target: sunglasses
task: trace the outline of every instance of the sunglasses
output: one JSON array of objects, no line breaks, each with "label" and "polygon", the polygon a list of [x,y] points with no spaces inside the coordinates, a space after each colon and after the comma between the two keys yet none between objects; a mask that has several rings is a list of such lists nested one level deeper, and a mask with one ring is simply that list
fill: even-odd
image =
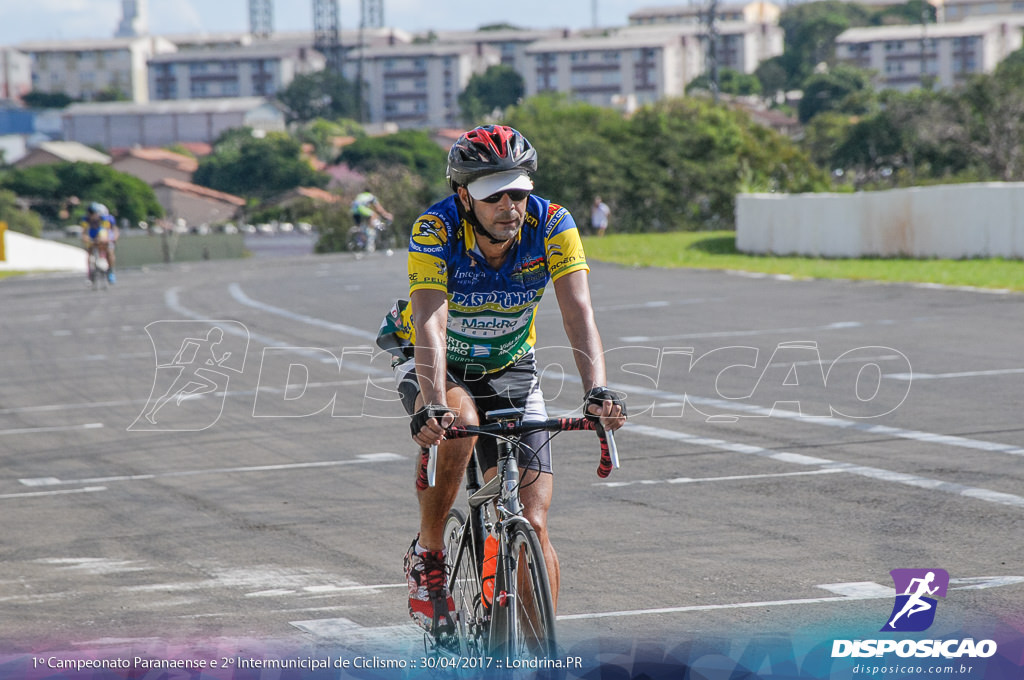
[{"label": "sunglasses", "polygon": [[499,192],[478,200],[482,202],[492,204],[498,203],[506,193],[513,202],[519,202],[525,200],[530,195],[531,191],[527,190],[507,190],[509,191]]}]

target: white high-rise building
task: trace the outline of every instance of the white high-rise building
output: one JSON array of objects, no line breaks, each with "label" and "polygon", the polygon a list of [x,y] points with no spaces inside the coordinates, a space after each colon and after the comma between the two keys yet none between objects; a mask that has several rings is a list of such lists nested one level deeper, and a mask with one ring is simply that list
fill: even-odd
[{"label": "white high-rise building", "polygon": [[149,31],[148,22],[148,0],[122,0],[122,18],[115,33],[115,37],[136,37],[148,35]]}]

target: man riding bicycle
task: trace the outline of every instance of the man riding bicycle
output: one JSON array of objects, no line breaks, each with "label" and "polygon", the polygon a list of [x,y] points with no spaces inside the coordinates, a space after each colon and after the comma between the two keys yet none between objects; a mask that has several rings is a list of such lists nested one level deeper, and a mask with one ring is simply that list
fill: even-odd
[{"label": "man riding bicycle", "polygon": [[355,197],[350,207],[351,214],[356,228],[363,231],[368,246],[374,244],[376,224],[377,220],[393,220],[393,215],[382,206],[376,196],[369,189],[365,189]]},{"label": "man riding bicycle", "polygon": [[[450,149],[447,177],[454,194],[430,207],[415,223],[410,240],[408,267],[411,304],[398,303],[382,326],[380,344],[397,354],[395,372],[403,404],[412,417],[412,439],[422,448],[438,444],[436,486],[419,485],[420,529],[405,558],[411,617],[428,631],[452,630],[450,612],[454,607],[446,582],[443,533],[444,520],[456,499],[476,438],[442,440],[446,426],[479,424],[480,413],[499,408],[523,408],[529,421],[547,417],[534,357],[536,308],[548,282],[552,282],[583,386],[586,413],[611,431],[625,423],[626,412],[618,397],[607,389],[603,351],[590,300],[587,265],[576,225],[568,210],[532,194],[537,152],[520,132],[506,126],[482,126],[463,134]],[[558,559],[547,532],[547,515],[554,489],[548,435],[536,433],[523,438],[521,499],[542,547],[556,605],[559,580]],[[479,452],[486,479],[494,476],[498,449],[493,439],[483,438]]]},{"label": "man riding bicycle", "polygon": [[[119,232],[114,218],[110,214],[105,205],[94,202],[87,207],[86,214],[81,223],[82,229],[82,238],[89,257],[89,267],[91,268],[91,256],[94,250],[102,252],[108,263],[107,278],[110,283],[115,283],[116,279],[114,272],[114,255],[115,245]],[[90,269],[89,274],[91,281],[92,273]]]}]

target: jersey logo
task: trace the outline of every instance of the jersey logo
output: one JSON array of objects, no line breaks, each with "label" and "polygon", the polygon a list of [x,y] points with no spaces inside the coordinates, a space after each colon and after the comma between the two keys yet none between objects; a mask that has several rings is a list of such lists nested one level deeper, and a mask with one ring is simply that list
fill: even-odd
[{"label": "jersey logo", "polygon": [[445,244],[447,239],[447,231],[441,220],[431,215],[427,215],[420,218],[415,224],[413,228],[413,235],[412,239],[415,244],[426,247],[431,247]]}]

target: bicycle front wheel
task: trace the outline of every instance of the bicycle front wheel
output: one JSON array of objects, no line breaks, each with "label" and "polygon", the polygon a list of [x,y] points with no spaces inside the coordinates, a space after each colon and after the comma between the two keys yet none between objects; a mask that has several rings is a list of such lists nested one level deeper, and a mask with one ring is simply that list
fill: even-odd
[{"label": "bicycle front wheel", "polygon": [[556,656],[555,617],[549,579],[539,540],[534,529],[527,520],[519,518],[506,523],[504,530],[508,552],[498,573],[495,596],[496,603],[492,628],[493,646],[508,659],[550,658]]},{"label": "bicycle front wheel", "polygon": [[482,547],[478,552],[473,536],[471,524],[458,509],[452,509],[447,517],[444,529],[444,538],[449,578],[449,588],[454,602],[455,638],[450,645],[453,651],[463,656],[482,656],[486,647],[487,631],[487,616],[483,604],[479,554],[482,554]]}]

